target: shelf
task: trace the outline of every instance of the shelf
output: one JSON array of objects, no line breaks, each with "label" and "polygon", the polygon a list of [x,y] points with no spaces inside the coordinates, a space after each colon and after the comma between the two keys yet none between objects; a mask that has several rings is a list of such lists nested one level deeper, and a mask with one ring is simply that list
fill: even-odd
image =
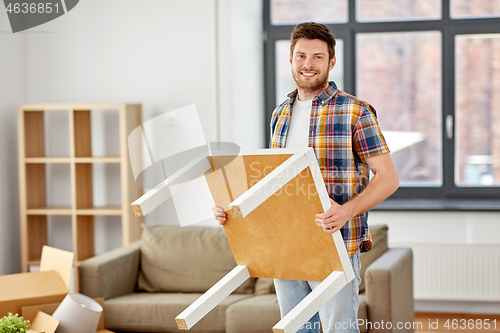
[{"label": "shelf", "polygon": [[74,210],[70,207],[49,207],[31,208],[26,210],[26,215],[73,215],[71,214],[80,215],[105,215],[107,216],[122,215],[123,211],[122,207],[118,206],[112,207],[105,207],[87,208],[83,208]]},{"label": "shelf", "polygon": [[31,208],[26,210],[26,214],[29,215],[72,215],[73,211],[71,207],[42,207],[38,208]]},{"label": "shelf", "polygon": [[[20,129],[24,132],[30,134],[23,137],[19,144],[20,152],[21,152],[20,156],[31,157],[39,157],[45,155],[44,124],[44,112],[39,109],[20,114]],[[22,142],[24,143],[24,148],[21,143]]]},{"label": "shelf", "polygon": [[100,110],[92,109],[75,108],[72,110],[74,134],[74,156],[78,158],[89,158],[115,156],[120,156],[120,114],[119,109],[104,109]]},{"label": "shelf", "polygon": [[76,157],[74,160],[75,163],[121,163],[122,159],[119,157]]},{"label": "shelf", "polygon": [[40,266],[40,260],[30,260],[26,263],[28,263],[28,266]]},{"label": "shelf", "polygon": [[103,104],[39,104],[33,105],[29,104],[25,105],[21,105],[18,107],[24,111],[38,111],[42,110],[49,111],[66,111],[72,109],[81,110],[104,109],[102,110],[111,109],[123,109],[124,106],[131,106],[140,108],[140,104],[126,104],[128,105],[112,103],[107,104],[105,103]]},{"label": "shelf", "polygon": [[142,195],[142,189],[135,184],[128,156],[128,135],[141,124],[141,104],[42,104],[38,105],[21,105],[18,110],[18,137],[21,254],[22,271],[27,271],[31,265],[38,265],[44,244],[72,251],[75,255],[75,268],[83,261],[95,255],[140,239],[142,219],[134,218],[129,204]]},{"label": "shelf", "polygon": [[[25,254],[27,261],[39,260],[41,256],[41,253],[43,245],[47,244],[47,215],[26,215],[26,233],[25,237],[28,244],[27,251]],[[27,269],[27,267],[23,267],[23,269]]]},{"label": "shelf", "polygon": [[56,163],[62,164],[67,163],[67,164],[71,163],[71,159],[68,155],[68,157],[28,157],[25,159],[25,163],[34,164],[46,164],[51,163],[58,164]]},{"label": "shelf", "polygon": [[76,244],[74,244],[75,252],[75,261],[81,261],[85,260],[94,256],[94,216],[86,215],[78,215],[76,218],[76,233],[78,236],[76,239]]},{"label": "shelf", "polygon": [[82,163],[121,163],[122,159],[118,156],[102,157],[78,157],[74,158],[61,156],[62,157],[57,157],[29,157],[25,158],[25,163],[30,164],[48,164],[52,163],[57,164]]},{"label": "shelf", "polygon": [[123,211],[124,210],[120,207],[103,207],[101,208],[76,209],[76,215],[105,215],[109,216],[116,215],[122,215]]}]

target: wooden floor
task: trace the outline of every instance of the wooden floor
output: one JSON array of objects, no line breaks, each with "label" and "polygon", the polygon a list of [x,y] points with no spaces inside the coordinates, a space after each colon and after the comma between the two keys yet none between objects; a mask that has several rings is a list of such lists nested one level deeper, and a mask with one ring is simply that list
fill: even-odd
[{"label": "wooden floor", "polygon": [[424,313],[420,312],[415,314],[415,321],[414,325],[415,329],[415,333],[432,333],[455,332],[462,332],[466,333],[479,332],[500,332],[500,315],[484,315],[468,314],[446,313]]}]

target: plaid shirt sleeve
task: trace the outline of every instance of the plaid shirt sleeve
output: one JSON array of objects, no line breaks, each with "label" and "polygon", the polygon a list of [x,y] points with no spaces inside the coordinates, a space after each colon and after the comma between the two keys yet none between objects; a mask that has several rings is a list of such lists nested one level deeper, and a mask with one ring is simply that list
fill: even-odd
[{"label": "plaid shirt sleeve", "polygon": [[375,109],[367,103],[365,107],[355,123],[353,137],[353,149],[355,150],[359,157],[363,159],[385,153],[389,153],[390,151],[387,145],[378,123]]},{"label": "plaid shirt sleeve", "polygon": [[272,146],[273,139],[276,123],[278,119],[278,118],[276,115],[277,111],[277,107],[273,112],[271,117],[270,126],[270,135],[269,144],[268,148],[271,148]]}]

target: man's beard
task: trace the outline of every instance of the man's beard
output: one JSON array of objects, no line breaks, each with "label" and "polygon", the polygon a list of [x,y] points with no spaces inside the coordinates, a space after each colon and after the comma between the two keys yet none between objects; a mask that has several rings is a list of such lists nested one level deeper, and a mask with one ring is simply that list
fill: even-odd
[{"label": "man's beard", "polygon": [[321,91],[325,89],[328,83],[328,70],[324,71],[320,74],[317,70],[313,72],[317,73],[314,80],[306,81],[304,77],[302,76],[301,71],[309,71],[306,69],[302,69],[304,70],[300,70],[292,72],[292,75],[298,87],[302,89],[307,93],[312,93]]}]

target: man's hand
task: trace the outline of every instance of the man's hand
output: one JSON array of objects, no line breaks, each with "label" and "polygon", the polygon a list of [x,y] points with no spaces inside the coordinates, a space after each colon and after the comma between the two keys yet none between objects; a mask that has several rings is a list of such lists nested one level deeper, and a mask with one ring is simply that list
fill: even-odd
[{"label": "man's hand", "polygon": [[317,214],[315,222],[319,226],[323,228],[325,232],[331,234],[341,229],[344,225],[351,217],[351,215],[346,208],[338,204],[330,198],[332,206],[329,210],[321,214]]},{"label": "man's hand", "polygon": [[212,208],[214,212],[214,216],[217,221],[218,219],[218,221],[220,225],[224,225],[227,219],[227,215],[222,208],[217,206],[213,206]]}]

